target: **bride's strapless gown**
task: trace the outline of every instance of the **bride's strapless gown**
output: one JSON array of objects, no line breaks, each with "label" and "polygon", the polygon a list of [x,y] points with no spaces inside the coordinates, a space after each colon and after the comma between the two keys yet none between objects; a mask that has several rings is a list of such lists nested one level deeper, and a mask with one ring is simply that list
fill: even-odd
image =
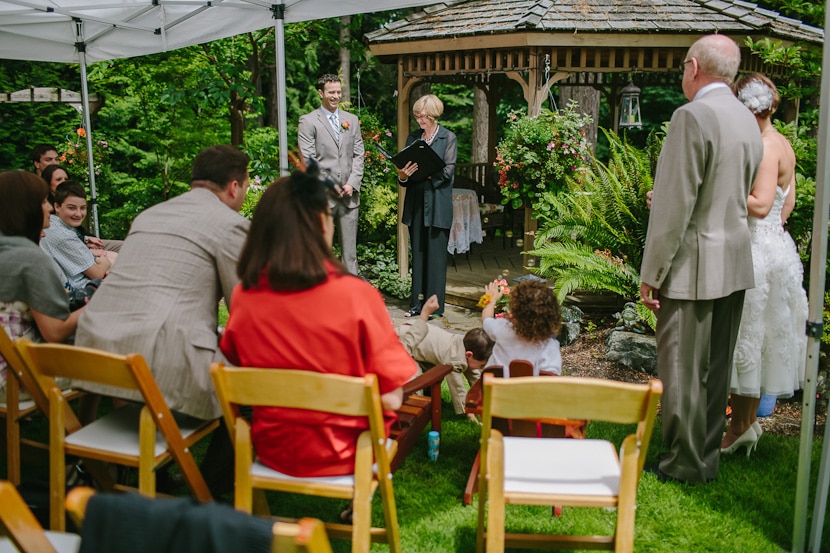
[{"label": "bride's strapless gown", "polygon": [[790,398],[804,383],[806,344],[805,326],[808,313],[806,294],[802,286],[803,268],[793,239],[782,227],[781,213],[787,192],[776,186],[776,196],[771,211],[762,219],[749,217],[755,280],[755,288],[747,290],[734,358],[730,391],[743,396],[758,397],[761,393]]}]

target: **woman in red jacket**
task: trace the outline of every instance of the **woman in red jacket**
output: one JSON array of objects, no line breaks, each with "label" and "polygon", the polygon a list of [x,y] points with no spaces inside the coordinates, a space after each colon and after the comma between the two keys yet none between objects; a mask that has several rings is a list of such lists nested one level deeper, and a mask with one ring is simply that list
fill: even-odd
[{"label": "woman in red jacket", "polygon": [[[417,367],[398,339],[380,293],[365,281],[348,273],[333,254],[331,248],[334,226],[327,202],[327,188],[315,175],[297,173],[273,183],[264,193],[255,211],[247,240],[239,260],[238,273],[241,280],[232,297],[230,317],[219,346],[230,362],[240,366],[297,369],[354,376],[376,373],[388,426],[394,419],[394,412],[402,403],[402,385],[416,373]],[[283,473],[299,477],[349,474],[353,472],[357,438],[369,426],[366,419],[283,408],[254,407],[252,429],[254,448],[262,463]]]}]

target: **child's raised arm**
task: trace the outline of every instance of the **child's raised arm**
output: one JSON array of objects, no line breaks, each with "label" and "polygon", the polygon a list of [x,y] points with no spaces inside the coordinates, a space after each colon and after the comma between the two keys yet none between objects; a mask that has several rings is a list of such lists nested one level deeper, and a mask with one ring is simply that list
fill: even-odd
[{"label": "child's raised arm", "polygon": [[485,295],[490,297],[488,303],[483,307],[482,316],[482,320],[495,317],[495,307],[496,303],[502,296],[501,288],[499,285],[499,280],[497,279],[485,285]]}]

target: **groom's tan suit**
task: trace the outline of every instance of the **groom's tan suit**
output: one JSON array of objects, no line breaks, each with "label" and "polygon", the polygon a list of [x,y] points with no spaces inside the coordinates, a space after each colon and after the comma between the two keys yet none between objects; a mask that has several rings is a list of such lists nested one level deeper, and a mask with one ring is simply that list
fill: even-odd
[{"label": "groom's tan suit", "polygon": [[664,384],[662,407],[664,445],[670,451],[659,467],[668,476],[690,482],[705,482],[716,477],[728,394],[732,357],[741,315],[744,291],[755,286],[745,203],[763,154],[762,138],[753,116],[724,85],[710,85],[692,101],[675,111],[658,163],[640,280],[659,291],[660,308],[658,312],[657,333],[658,373]]}]

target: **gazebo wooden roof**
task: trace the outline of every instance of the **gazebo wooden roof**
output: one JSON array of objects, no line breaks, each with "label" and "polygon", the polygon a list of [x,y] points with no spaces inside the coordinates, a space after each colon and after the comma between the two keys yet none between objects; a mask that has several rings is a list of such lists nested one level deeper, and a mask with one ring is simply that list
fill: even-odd
[{"label": "gazebo wooden roof", "polygon": [[[645,84],[678,84],[682,73],[678,67],[690,45],[703,34],[724,33],[743,46],[747,38],[758,40],[766,38],[787,46],[798,43],[822,44],[825,31],[740,0],[449,0],[431,6],[402,20],[391,22],[366,36],[371,52],[383,62],[398,64],[398,129],[408,129],[410,97],[413,87],[420,82],[467,82],[483,89],[488,96],[492,121],[499,91],[510,79],[521,85],[530,115],[538,113],[554,83],[588,85],[609,90],[611,107],[615,106],[617,89],[635,72],[638,82]],[[779,79],[787,77],[787,67],[766,65],[743,47],[741,71],[758,71]],[[399,257],[402,273],[407,272],[406,233],[399,229]],[[491,124],[488,151],[494,152],[495,130]],[[399,147],[403,147],[406,133],[398,134]]]}]

